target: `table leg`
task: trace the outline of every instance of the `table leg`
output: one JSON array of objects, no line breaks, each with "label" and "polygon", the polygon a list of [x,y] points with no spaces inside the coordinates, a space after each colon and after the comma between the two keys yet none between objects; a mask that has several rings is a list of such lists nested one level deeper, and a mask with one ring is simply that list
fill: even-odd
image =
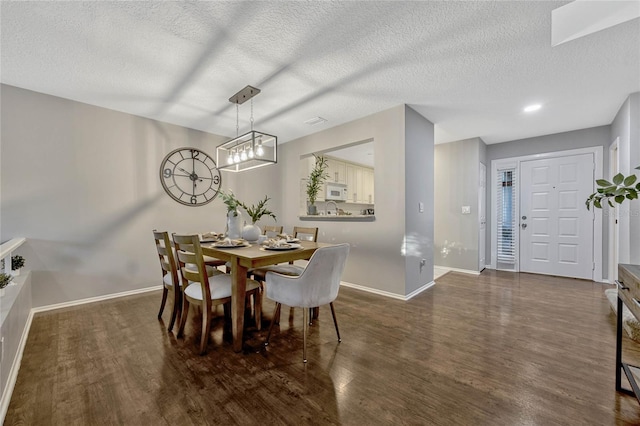
[{"label": "table leg", "polygon": [[232,277],[232,289],[231,312],[232,322],[233,350],[241,353],[243,342],[244,318],[246,291],[247,268],[240,265],[237,258],[232,261],[231,279]]},{"label": "table leg", "polygon": [[617,314],[616,337],[616,356],[615,369],[616,367],[615,386],[617,392],[623,390],[621,385],[622,361],[622,331],[623,303],[619,296],[617,299]]}]

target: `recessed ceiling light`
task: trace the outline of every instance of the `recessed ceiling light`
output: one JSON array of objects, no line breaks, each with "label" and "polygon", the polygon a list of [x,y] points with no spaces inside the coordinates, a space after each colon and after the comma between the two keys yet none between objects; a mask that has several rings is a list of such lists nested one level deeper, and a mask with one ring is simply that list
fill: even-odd
[{"label": "recessed ceiling light", "polygon": [[327,121],[327,119],[318,116],[305,121],[303,122],[306,124],[311,125],[315,125],[323,123]]},{"label": "recessed ceiling light", "polygon": [[533,112],[538,110],[541,108],[541,104],[533,104],[524,108],[524,112]]}]

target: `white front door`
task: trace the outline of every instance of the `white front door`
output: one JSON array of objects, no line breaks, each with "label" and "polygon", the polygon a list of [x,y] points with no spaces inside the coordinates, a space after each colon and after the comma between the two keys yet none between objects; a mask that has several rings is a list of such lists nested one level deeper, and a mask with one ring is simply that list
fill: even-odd
[{"label": "white front door", "polygon": [[479,271],[485,270],[486,262],[486,186],[486,166],[482,163],[480,163],[479,178],[479,189],[478,193],[479,201],[479,254]]},{"label": "white front door", "polygon": [[586,209],[585,201],[593,191],[594,173],[594,156],[590,153],[572,156],[526,161],[521,162],[520,211],[520,271],[588,279],[593,279],[594,262],[593,257],[593,212]]}]

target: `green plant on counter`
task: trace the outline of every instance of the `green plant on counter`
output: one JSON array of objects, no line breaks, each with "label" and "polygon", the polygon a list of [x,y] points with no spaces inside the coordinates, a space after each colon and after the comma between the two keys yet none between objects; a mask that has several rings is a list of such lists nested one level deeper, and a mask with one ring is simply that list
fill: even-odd
[{"label": "green plant on counter", "polygon": [[9,274],[3,273],[0,273],[0,289],[2,289],[6,287],[10,284],[13,278],[14,277]]},{"label": "green plant on counter", "polygon": [[275,214],[266,208],[266,204],[270,198],[265,195],[265,198],[257,203],[257,205],[251,205],[249,208],[245,203],[240,202],[240,204],[245,210],[252,220],[252,224],[255,224],[261,217],[265,216],[269,216],[276,220],[277,220]]},{"label": "green plant on counter", "polygon": [[227,214],[234,212],[233,216],[238,216],[238,208],[242,206],[242,204],[235,196],[231,190],[225,192],[221,190],[220,193],[222,199],[224,203],[227,207]]},{"label": "green plant on counter", "polygon": [[17,255],[15,255],[11,257],[11,269],[15,271],[21,269],[25,264],[25,260],[23,256]]},{"label": "green plant on counter", "polygon": [[[624,177],[620,172],[612,178],[613,183],[601,178],[595,181],[599,187],[596,192],[589,196],[585,203],[588,211],[592,205],[596,208],[601,209],[603,201],[606,201],[610,207],[615,207],[612,201],[612,199],[618,204],[622,204],[626,199],[631,200],[638,199],[638,194],[640,191],[640,182],[636,184],[637,176],[634,174]],[[640,165],[634,169],[640,170]]]},{"label": "green plant on counter", "polygon": [[329,176],[326,170],[328,167],[327,160],[322,156],[318,156],[313,153],[315,160],[315,164],[308,178],[306,191],[308,199],[310,205],[314,205],[317,198],[319,192],[324,182]]}]

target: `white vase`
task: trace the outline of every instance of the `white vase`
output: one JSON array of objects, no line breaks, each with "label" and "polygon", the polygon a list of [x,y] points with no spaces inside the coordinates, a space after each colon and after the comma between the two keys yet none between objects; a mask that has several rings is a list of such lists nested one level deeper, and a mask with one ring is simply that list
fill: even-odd
[{"label": "white vase", "polygon": [[243,225],[241,213],[237,211],[232,211],[227,213],[227,235],[229,238],[236,239],[241,238],[242,234],[242,223]]},{"label": "white vase", "polygon": [[12,275],[15,277],[15,276],[19,276],[20,274],[20,269],[15,269],[17,270],[11,270],[10,273]]},{"label": "white vase", "polygon": [[257,242],[261,234],[261,228],[254,224],[250,224],[252,225],[247,225],[243,227],[242,234],[242,238],[250,242]]}]

